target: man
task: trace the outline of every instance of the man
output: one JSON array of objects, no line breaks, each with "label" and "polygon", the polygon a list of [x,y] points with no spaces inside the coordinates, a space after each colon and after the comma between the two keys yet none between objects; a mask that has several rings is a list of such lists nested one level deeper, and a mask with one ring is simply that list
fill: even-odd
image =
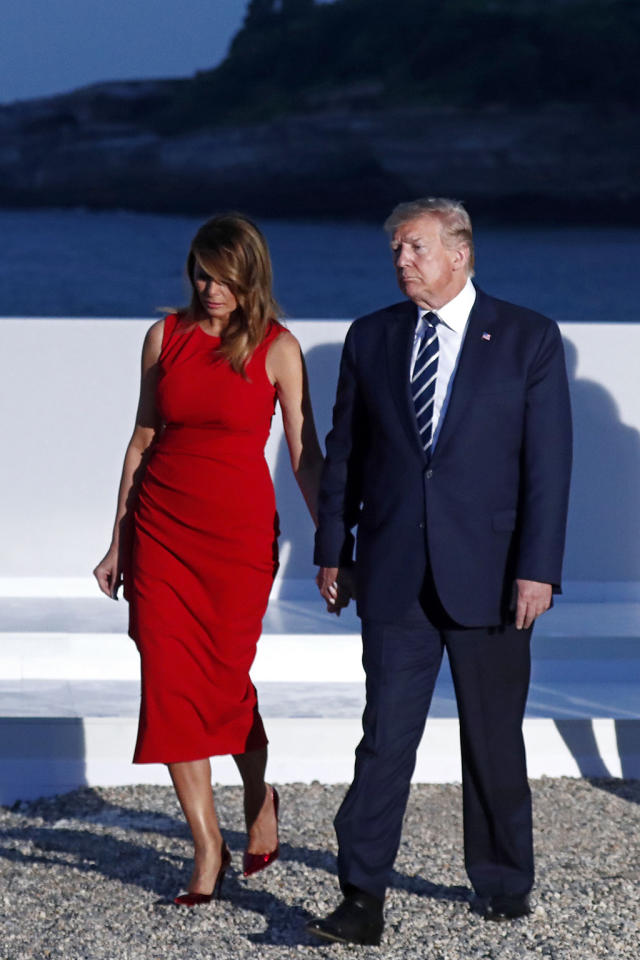
[{"label": "man", "polygon": [[349,600],[354,525],[358,527],[354,586],[362,629],[367,698],[353,782],[334,821],[339,842],[338,871],[344,900],[330,916],[310,922],[308,929],[323,939],[377,945],[383,929],[383,902],[397,848],[414,765],[443,651],[447,650],[455,686],[460,724],[466,868],[477,897],[472,906],[490,920],[527,915],[534,876],[530,795],[521,727],[530,676],[530,640],[533,621],[551,605],[552,592],[560,589],[571,459],[571,429],[568,387],[560,334],[554,322],[529,310],[488,296],[472,284],[473,252],[471,222],[461,203],[430,198],[399,205],[386,222],[398,283],[408,300],[356,320],[346,338],[320,496],[315,558],[320,567],[317,583],[329,609],[338,612]]}]

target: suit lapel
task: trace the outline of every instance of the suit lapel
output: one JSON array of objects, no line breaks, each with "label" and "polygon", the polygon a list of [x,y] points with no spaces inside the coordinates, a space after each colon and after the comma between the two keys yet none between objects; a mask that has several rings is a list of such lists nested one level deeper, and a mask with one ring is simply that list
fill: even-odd
[{"label": "suit lapel", "polygon": [[477,288],[477,296],[469,318],[467,329],[461,351],[449,403],[433,454],[433,459],[437,459],[453,436],[465,413],[468,404],[472,402],[477,389],[483,381],[490,342],[482,338],[485,331],[490,334],[495,324],[495,309],[490,298]]},{"label": "suit lapel", "polygon": [[400,420],[410,442],[416,444],[424,454],[420,441],[410,388],[409,375],[410,363],[417,317],[417,307],[409,300],[392,320],[391,317],[385,326],[387,360],[391,389]]}]

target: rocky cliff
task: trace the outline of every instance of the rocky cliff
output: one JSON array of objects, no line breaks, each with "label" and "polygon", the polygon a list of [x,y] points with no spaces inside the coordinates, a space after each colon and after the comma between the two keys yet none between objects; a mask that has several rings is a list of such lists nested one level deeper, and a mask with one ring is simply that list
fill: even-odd
[{"label": "rocky cliff", "polygon": [[261,216],[381,217],[391,204],[410,197],[428,194],[452,195],[464,199],[475,213],[492,214],[501,219],[557,219],[636,222],[640,211],[640,132],[634,110],[619,106],[608,110],[576,105],[481,109],[418,106],[381,108],[367,103],[367,90],[359,89],[314,105],[312,109],[257,122],[183,131],[177,135],[161,132],[151,120],[174,97],[180,80],[102,84],[53,98],[14,104],[0,109],[0,206],[81,206],[201,214],[221,208],[236,208]]}]

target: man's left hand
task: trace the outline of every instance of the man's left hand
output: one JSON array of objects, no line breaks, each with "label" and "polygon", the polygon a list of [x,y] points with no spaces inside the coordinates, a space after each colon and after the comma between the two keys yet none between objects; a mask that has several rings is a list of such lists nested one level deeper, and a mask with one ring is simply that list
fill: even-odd
[{"label": "man's left hand", "polygon": [[522,579],[516,579],[516,608],[515,625],[517,629],[528,629],[537,617],[549,609],[551,605],[552,593],[552,584]]}]

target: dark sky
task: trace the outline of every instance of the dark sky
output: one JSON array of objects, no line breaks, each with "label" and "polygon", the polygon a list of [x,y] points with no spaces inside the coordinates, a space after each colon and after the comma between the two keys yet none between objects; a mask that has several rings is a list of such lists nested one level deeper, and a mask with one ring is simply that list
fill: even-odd
[{"label": "dark sky", "polygon": [[186,76],[217,64],[226,54],[230,40],[242,23],[248,0],[89,0],[0,0],[0,103],[63,92],[98,81],[150,77]]}]

